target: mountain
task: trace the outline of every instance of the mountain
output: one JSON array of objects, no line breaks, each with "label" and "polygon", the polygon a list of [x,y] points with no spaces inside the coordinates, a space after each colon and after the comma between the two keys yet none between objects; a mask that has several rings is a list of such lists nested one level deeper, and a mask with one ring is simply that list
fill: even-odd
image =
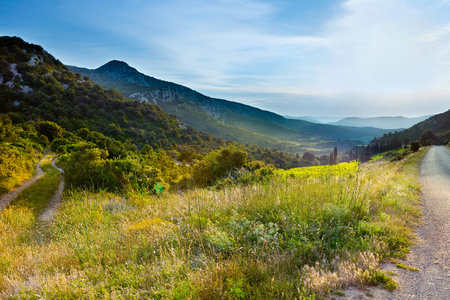
[{"label": "mountain", "polygon": [[304,116],[297,117],[295,116],[291,116],[285,115],[284,117],[288,119],[292,119],[309,121],[309,122],[325,124],[339,121],[343,119],[342,117],[322,117]]},{"label": "mountain", "polygon": [[176,116],[167,114],[157,105],[125,98],[122,94],[112,89],[108,90],[104,89],[99,85],[70,71],[66,66],[47,52],[40,46],[27,43],[17,37],[0,37],[0,114],[8,114],[15,120],[43,120],[55,122],[69,131],[74,131],[85,128],[99,132],[123,142],[130,141],[139,147],[147,144],[155,148],[167,148],[174,144],[190,144],[206,151],[217,148],[226,143],[222,139],[215,138],[209,133],[199,131],[181,122]]},{"label": "mountain", "polygon": [[399,141],[404,141],[405,139],[411,141],[419,140],[422,134],[427,130],[432,130],[436,137],[433,143],[442,144],[448,144],[450,141],[450,110],[443,113],[435,115],[405,130],[394,133],[390,133],[380,138],[374,139],[372,143],[378,142],[382,142],[387,144],[392,142],[395,137]]},{"label": "mountain", "polygon": [[[145,149],[147,144],[154,149],[167,150],[173,156],[196,159],[207,153],[221,148],[234,142],[215,137],[210,133],[198,130],[184,123],[175,115],[170,115],[154,104],[126,98],[116,90],[106,89],[87,78],[74,73],[40,46],[28,43],[17,37],[0,37],[0,117],[4,116],[14,124],[21,124],[26,127],[30,124],[38,124],[48,122],[64,129],[67,135],[64,139],[77,135],[89,143],[94,143],[111,157],[120,157],[129,150]],[[268,148],[247,144],[236,144],[239,148],[247,152],[251,159],[264,161],[280,168],[298,167],[305,164],[295,154],[282,152],[279,146]],[[293,150],[300,150],[287,143],[282,143],[272,138],[274,145],[280,145]],[[255,136],[255,133],[241,129],[239,134]],[[48,144],[52,139],[45,140],[45,136],[38,136],[37,139],[43,138],[43,144]],[[53,141],[52,145],[57,150],[60,141]],[[26,145],[19,142],[17,146],[27,149]],[[335,142],[329,142],[328,148],[335,146]],[[349,148],[348,141],[341,144]],[[103,135],[107,137],[99,139]]]},{"label": "mountain", "polygon": [[399,129],[403,129],[411,127],[416,124],[425,120],[433,115],[424,116],[412,118],[408,118],[399,116],[395,117],[381,117],[365,118],[351,117],[345,118],[335,122],[331,122],[327,124],[346,126],[365,127],[372,127],[386,129],[392,129],[394,128]]},{"label": "mountain", "polygon": [[313,123],[308,121],[288,119],[280,115],[243,104],[226,100],[211,98],[184,86],[154,78],[143,74],[121,61],[111,61],[95,70],[71,66],[67,66],[73,71],[87,77],[106,88],[113,88],[123,93],[125,97],[129,97],[145,102],[156,104],[168,113],[177,115],[183,122],[201,130],[207,131],[225,139],[229,138],[240,141],[240,131],[245,130],[253,134],[246,141],[258,144],[256,137],[260,139],[269,137],[283,143],[289,141],[296,144],[310,142],[312,138],[317,148],[317,140],[323,139],[342,140],[356,140],[369,141],[375,136],[380,136],[388,131],[374,128],[356,128]]}]

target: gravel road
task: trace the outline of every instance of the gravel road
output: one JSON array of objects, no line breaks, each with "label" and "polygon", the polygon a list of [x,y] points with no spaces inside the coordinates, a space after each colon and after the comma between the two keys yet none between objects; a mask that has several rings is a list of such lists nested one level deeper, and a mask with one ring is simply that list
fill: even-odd
[{"label": "gravel road", "polygon": [[433,146],[427,153],[422,161],[419,172],[422,195],[423,215],[423,226],[416,228],[418,244],[411,249],[404,264],[418,268],[420,271],[409,271],[397,268],[393,264],[387,263],[382,264],[382,269],[395,272],[399,275],[394,277],[400,288],[392,293],[380,288],[369,288],[364,292],[355,287],[351,287],[345,290],[345,296],[339,299],[422,299],[450,300],[450,202],[450,150],[442,146]]},{"label": "gravel road", "polygon": [[418,268],[419,272],[413,272],[401,270],[396,271],[400,274],[398,280],[401,286],[401,290],[394,292],[395,299],[450,299],[450,206],[450,150],[442,146],[434,146],[428,152],[422,161],[419,174],[422,192],[423,216],[424,226],[418,228],[417,232],[419,244],[413,248],[411,253],[408,257],[406,263]]}]

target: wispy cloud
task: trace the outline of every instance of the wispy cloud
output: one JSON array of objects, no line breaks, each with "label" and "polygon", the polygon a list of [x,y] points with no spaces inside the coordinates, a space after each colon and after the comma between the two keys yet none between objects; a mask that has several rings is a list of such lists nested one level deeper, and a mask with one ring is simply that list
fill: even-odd
[{"label": "wispy cloud", "polygon": [[427,43],[439,41],[449,36],[450,32],[450,23],[448,23],[439,28],[428,31],[429,32],[422,33],[418,35],[414,38],[414,41],[418,42]]},{"label": "wispy cloud", "polygon": [[[94,68],[111,59],[121,59],[147,74],[186,85],[212,96],[250,103],[282,113],[293,114],[292,109],[299,109],[298,114],[336,114],[338,110],[360,113],[375,112],[377,107],[389,114],[401,114],[400,108],[413,105],[423,110],[421,100],[437,111],[449,108],[445,96],[450,96],[450,34],[450,0],[341,0],[337,1],[255,0],[161,0],[111,0],[107,4],[87,0],[41,1],[30,10],[27,1],[19,1],[6,4],[4,15],[0,11],[0,28],[9,26],[36,38],[31,42],[41,43],[38,38],[48,39],[51,51],[65,62]],[[21,20],[13,13],[20,10],[24,16]],[[33,26],[26,26],[29,19]],[[46,16],[41,20],[35,16]]]},{"label": "wispy cloud", "polygon": [[[174,0],[155,2],[136,0],[132,6],[140,9],[131,9],[118,1],[119,8],[111,5],[90,21],[98,28],[135,41],[135,48],[141,48],[140,54],[131,58],[131,63],[141,70],[152,75],[160,74],[164,79],[174,80],[214,96],[255,103],[273,107],[288,98],[291,104],[309,102],[311,110],[322,107],[326,101],[328,107],[342,106],[346,109],[372,107],[374,101],[388,110],[398,109],[403,106],[419,103],[414,99],[433,95],[424,91],[446,90],[450,76],[450,38],[450,18],[443,17],[443,11],[450,12],[449,1],[431,1],[428,6],[423,1],[407,0],[343,0],[340,10],[331,19],[323,20],[323,27],[308,35],[291,30],[287,32],[272,29],[282,23],[283,9],[279,2],[255,0],[222,0],[212,1],[200,0],[188,1]],[[442,108],[442,96],[426,100]],[[111,26],[107,19],[113,19],[118,26]],[[362,102],[355,106],[355,101]]]},{"label": "wispy cloud", "polygon": [[[257,1],[220,1],[204,2],[199,0],[189,7],[183,2],[171,2],[145,14],[163,30],[158,34],[147,33],[137,30],[134,34],[143,41],[149,39],[151,44],[159,46],[172,61],[170,65],[176,66],[168,72],[184,73],[184,83],[214,95],[226,95],[238,100],[252,94],[262,97],[263,93],[281,96],[278,100],[288,95],[291,101],[308,96],[320,102],[320,97],[328,97],[334,94],[337,99],[351,98],[366,102],[399,96],[397,101],[405,105],[409,101],[403,95],[441,88],[450,75],[447,64],[450,48],[446,38],[450,28],[449,23],[441,23],[433,19],[434,11],[426,10],[420,2],[401,0],[351,0],[343,2],[341,12],[325,23],[322,29],[308,36],[293,33],[285,34],[270,30],[270,26],[276,26],[277,17],[284,13],[273,3]],[[397,106],[386,100],[387,109]],[[344,106],[346,101],[335,100]],[[196,78],[194,82],[189,81],[192,76]]]},{"label": "wispy cloud", "polygon": [[412,39],[423,30],[429,28],[427,17],[418,8],[412,7],[404,0],[350,0],[343,5],[346,10],[344,14],[331,21],[325,31],[331,45],[329,49],[330,60],[320,83],[326,88],[330,88],[338,92],[360,91],[386,93],[401,92],[412,88],[416,89],[432,83],[435,75],[432,71],[435,61],[430,48],[425,45],[421,45]]}]

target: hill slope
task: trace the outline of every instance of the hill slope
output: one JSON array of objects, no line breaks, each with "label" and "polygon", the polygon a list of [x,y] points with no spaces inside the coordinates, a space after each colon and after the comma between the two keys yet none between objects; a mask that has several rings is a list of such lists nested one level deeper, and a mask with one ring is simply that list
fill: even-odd
[{"label": "hill slope", "polygon": [[45,120],[54,122],[70,131],[78,130],[85,127],[115,138],[121,141],[130,140],[139,147],[145,144],[158,148],[167,148],[175,143],[195,145],[205,150],[214,149],[226,143],[222,139],[213,138],[211,134],[199,131],[182,123],[174,115],[170,116],[159,107],[149,103],[127,99],[120,93],[112,89],[106,90],[86,78],[82,79],[80,75],[72,72],[63,64],[48,53],[40,46],[27,43],[16,37],[0,37],[0,113],[9,113],[19,119],[32,120]]},{"label": "hill slope", "polygon": [[[42,120],[54,122],[68,131],[75,133],[84,128],[98,132],[125,144],[125,147],[132,150],[136,148],[141,149],[146,143],[156,149],[167,149],[173,147],[182,154],[186,152],[198,156],[227,145],[229,142],[193,128],[180,121],[175,115],[169,115],[156,105],[127,98],[117,91],[112,89],[107,90],[90,80],[72,72],[64,65],[48,53],[40,46],[27,43],[16,37],[0,37],[0,115],[5,114],[16,123],[36,123]],[[252,159],[261,160],[282,168],[295,167],[303,164],[296,155],[282,152],[280,147],[270,149],[248,144],[238,146],[246,151]],[[292,148],[291,144],[282,143],[272,138],[274,145],[281,144],[293,152],[299,148]],[[111,147],[107,147],[110,155],[114,155]],[[246,129],[239,132],[245,137]],[[106,144],[115,143],[111,139]],[[327,147],[332,147],[336,145],[332,143]],[[248,136],[254,136],[253,132]]]},{"label": "hill slope", "polygon": [[372,128],[354,128],[313,123],[308,121],[287,119],[277,114],[239,103],[220,99],[211,98],[186,87],[173,83],[157,79],[143,74],[123,62],[117,61],[112,61],[94,70],[69,66],[71,70],[85,76],[107,88],[117,89],[127,97],[156,104],[163,108],[168,113],[176,114],[184,122],[196,128],[208,131],[220,137],[230,132],[219,127],[217,121],[253,132],[270,136],[279,139],[295,141],[299,141],[314,137],[330,139],[370,140],[374,136],[382,135],[388,131]]},{"label": "hill slope", "polygon": [[[443,113],[438,114],[407,129],[402,131],[397,132],[397,138],[399,141],[403,141],[408,138],[411,141],[418,140],[424,131],[428,130],[432,130],[436,137],[435,143],[442,144],[446,144],[450,142],[450,110]],[[374,141],[381,141],[384,143],[389,143],[395,138],[395,134],[390,133],[378,139],[374,139]]]}]

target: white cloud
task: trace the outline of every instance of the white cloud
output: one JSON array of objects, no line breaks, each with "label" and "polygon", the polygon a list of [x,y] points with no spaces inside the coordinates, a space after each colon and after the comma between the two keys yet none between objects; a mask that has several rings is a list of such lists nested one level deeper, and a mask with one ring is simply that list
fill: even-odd
[{"label": "white cloud", "polygon": [[[450,90],[446,87],[450,85],[450,41],[449,37],[450,29],[449,19],[437,20],[433,18],[435,10],[428,10],[421,6],[414,6],[412,2],[404,0],[349,0],[343,6],[347,12],[327,24],[324,34],[329,41],[329,47],[315,84],[317,88],[334,92],[338,102],[350,109],[359,106],[358,111],[365,111],[364,107],[370,107],[373,113],[384,109],[387,114],[398,114],[414,111],[424,112],[426,108],[437,111],[449,109]],[[433,9],[444,9],[442,6]]]}]

